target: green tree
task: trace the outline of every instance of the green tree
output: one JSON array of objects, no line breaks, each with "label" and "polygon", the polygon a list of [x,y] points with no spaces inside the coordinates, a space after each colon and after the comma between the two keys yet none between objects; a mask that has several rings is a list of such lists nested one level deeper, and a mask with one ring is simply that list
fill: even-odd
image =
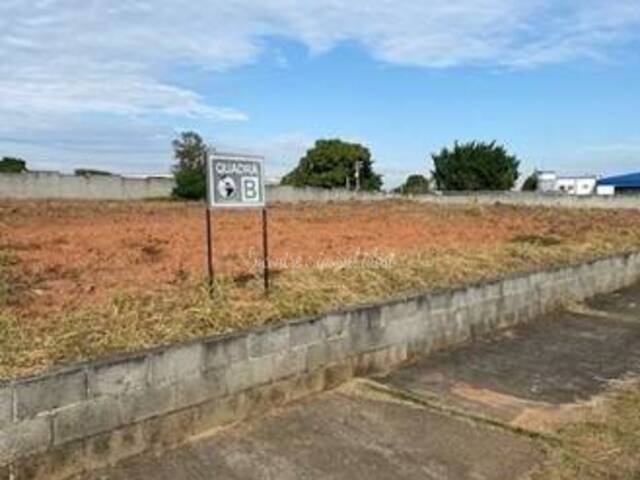
[{"label": "green tree", "polygon": [[80,168],[74,170],[74,174],[77,176],[114,176],[111,172],[100,170],[88,168]]},{"label": "green tree", "polygon": [[479,142],[471,142],[463,144],[455,143],[453,149],[443,148],[440,153],[431,155],[436,169],[432,173],[437,186],[441,190],[467,191],[488,190],[508,190],[512,188],[519,176],[519,160],[514,156],[509,154],[505,148],[494,141],[489,143]]},{"label": "green tree", "polygon": [[408,176],[404,184],[394,190],[397,193],[408,195],[414,195],[425,194],[430,191],[430,183],[429,179],[422,175],[418,174],[414,174]]},{"label": "green tree", "polygon": [[10,157],[3,157],[0,161],[0,173],[21,173],[27,171],[26,162],[20,158]]},{"label": "green tree", "polygon": [[382,183],[382,177],[373,170],[373,162],[369,149],[357,143],[350,143],[337,139],[330,140],[318,140],[313,148],[309,149],[304,157],[300,159],[298,166],[282,178],[282,184],[297,187],[308,186],[326,188],[343,188],[348,185],[353,188],[356,184],[356,165],[359,165],[360,177],[360,189],[374,191],[380,190]]},{"label": "green tree", "polygon": [[525,181],[522,186],[522,191],[537,191],[539,182],[538,174],[537,172],[533,172]]},{"label": "green tree", "polygon": [[177,164],[173,167],[176,183],[173,193],[176,197],[188,199],[204,199],[206,196],[206,168],[208,148],[200,135],[195,132],[190,131],[181,133],[179,137],[172,142],[174,154]]}]

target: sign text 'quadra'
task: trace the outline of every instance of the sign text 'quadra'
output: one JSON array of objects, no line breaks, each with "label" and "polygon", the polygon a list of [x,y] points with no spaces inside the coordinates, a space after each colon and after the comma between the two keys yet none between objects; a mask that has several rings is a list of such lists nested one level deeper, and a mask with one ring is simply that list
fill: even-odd
[{"label": "sign text 'quadra'", "polygon": [[260,157],[218,153],[214,152],[209,155],[207,178],[208,188],[208,200],[210,208],[248,208],[265,206],[264,165],[264,160]]}]

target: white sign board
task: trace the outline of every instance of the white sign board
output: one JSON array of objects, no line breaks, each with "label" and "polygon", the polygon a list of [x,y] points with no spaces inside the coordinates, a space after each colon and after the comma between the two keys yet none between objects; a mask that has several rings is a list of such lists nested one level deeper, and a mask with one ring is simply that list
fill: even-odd
[{"label": "white sign board", "polygon": [[264,165],[264,159],[260,157],[213,152],[208,155],[207,177],[208,203],[211,208],[252,208],[265,206]]}]

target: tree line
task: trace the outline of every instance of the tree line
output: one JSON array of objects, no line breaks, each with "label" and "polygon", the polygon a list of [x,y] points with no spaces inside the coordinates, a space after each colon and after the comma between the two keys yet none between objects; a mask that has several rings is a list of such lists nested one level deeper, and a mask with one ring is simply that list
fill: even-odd
[{"label": "tree line", "polygon": [[[0,173],[21,173],[28,172],[27,162],[21,158],[4,156],[0,160]],[[79,168],[74,170],[74,175],[83,176],[90,176],[94,175],[99,176],[109,176],[113,175],[111,172],[89,168]]]},{"label": "tree line", "polygon": [[[430,179],[420,174],[409,175],[404,183],[393,191],[403,194],[423,194],[435,189],[449,191],[492,191],[509,190],[514,187],[519,177],[520,160],[497,142],[473,142],[455,143],[451,148],[445,147],[439,152],[431,155],[434,166]],[[376,172],[370,150],[361,144],[343,141],[339,139],[320,139],[308,150],[295,167],[282,178],[281,184],[297,187],[339,188],[356,189],[367,191],[380,191],[383,183],[382,175]],[[173,142],[174,155],[176,162],[173,169],[176,180],[175,197],[194,199],[204,198],[206,194],[206,161],[209,148],[197,132],[183,132]],[[524,189],[535,189],[536,179],[534,174],[524,184]]]},{"label": "tree line", "polygon": [[[473,142],[455,144],[451,147],[445,147],[430,156],[434,166],[430,178],[418,173],[409,175],[404,183],[395,189],[396,193],[411,195],[423,194],[435,189],[449,191],[511,190],[519,178],[520,160],[514,155],[510,154],[504,146],[494,142]],[[282,178],[281,184],[297,187],[305,187],[358,189],[364,191],[380,191],[383,184],[382,175],[375,171],[373,158],[369,149],[361,144],[335,139],[320,139],[308,150],[295,167]],[[192,199],[203,199],[206,194],[206,163],[209,147],[197,132],[182,132],[172,143],[176,163],[173,168],[176,181],[174,195],[179,198]],[[22,159],[13,157],[3,157],[0,161],[0,173],[19,173],[28,171],[26,162]],[[534,172],[523,184],[523,190],[536,190],[538,178]],[[75,175],[111,175],[105,171],[82,168],[75,171]]]}]

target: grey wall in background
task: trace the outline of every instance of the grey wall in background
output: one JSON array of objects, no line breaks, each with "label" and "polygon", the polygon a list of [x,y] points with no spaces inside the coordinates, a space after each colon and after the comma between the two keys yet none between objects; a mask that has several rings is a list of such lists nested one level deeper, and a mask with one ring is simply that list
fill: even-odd
[{"label": "grey wall in background", "polygon": [[499,203],[520,206],[531,206],[577,208],[622,209],[640,209],[640,195],[594,196],[577,196],[545,194],[530,192],[447,192],[436,195],[428,195],[412,197],[417,201],[433,202],[446,205],[459,204],[466,205],[470,204],[489,205]]},{"label": "grey wall in background", "polygon": [[267,185],[267,203],[291,203],[314,202],[327,203],[325,202],[358,201],[377,201],[386,199],[391,197],[382,193],[348,191],[343,189],[327,189],[307,187],[303,188],[296,188],[288,186],[274,185]]},{"label": "grey wall in background", "polygon": [[[299,188],[276,185],[267,185],[267,203],[283,203],[361,201],[376,201],[393,198],[410,198],[416,201],[446,204],[490,204],[501,203],[526,206],[597,208],[640,208],[640,196],[590,196],[586,197],[540,194],[532,192],[464,192],[406,197],[390,194],[348,191],[343,189]],[[0,173],[0,199],[67,199],[90,200],[129,200],[170,197],[176,182],[170,178],[155,178],[141,179],[116,176],[84,176],[64,175],[57,172],[30,172],[18,174]]]},{"label": "grey wall in background", "polygon": [[96,175],[88,176],[65,175],[57,172],[29,172],[16,174],[0,173],[0,198],[19,199],[41,199],[118,200],[133,200],[151,198],[161,198],[170,196],[176,182],[170,178],[151,178],[143,179]]},{"label": "grey wall in background", "polygon": [[393,301],[295,320],[225,336],[213,337],[77,366],[0,384],[0,478],[63,479],[86,470],[103,467],[151,449],[167,449],[199,433],[254,415],[317,391],[333,388],[355,376],[387,371],[406,361],[516,323],[529,321],[560,305],[631,285],[640,278],[640,253],[632,253],[553,270],[524,274],[456,289],[432,292]]}]

